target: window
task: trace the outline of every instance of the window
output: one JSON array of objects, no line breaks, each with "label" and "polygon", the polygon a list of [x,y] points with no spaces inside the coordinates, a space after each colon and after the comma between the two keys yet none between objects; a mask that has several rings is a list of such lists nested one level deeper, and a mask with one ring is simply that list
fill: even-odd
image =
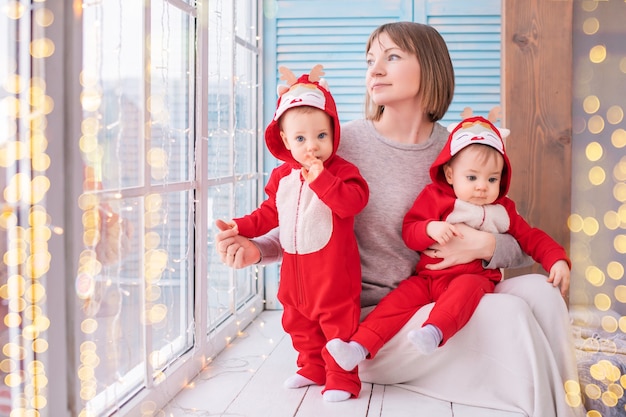
[{"label": "window", "polygon": [[[4,191],[0,216],[1,246],[8,267],[0,268],[0,306],[3,320],[0,368],[11,406],[51,415],[105,416],[118,409],[131,416],[158,410],[262,309],[261,270],[234,271],[220,264],[213,245],[214,219],[228,219],[252,210],[262,196],[262,136],[259,132],[259,32],[256,3],[250,0],[201,1],[153,0],[148,2],[83,0],[69,7],[40,0],[31,2],[0,2],[0,86],[0,180]],[[51,360],[53,349],[64,358],[59,365]],[[51,374],[69,372],[70,384]]]}]

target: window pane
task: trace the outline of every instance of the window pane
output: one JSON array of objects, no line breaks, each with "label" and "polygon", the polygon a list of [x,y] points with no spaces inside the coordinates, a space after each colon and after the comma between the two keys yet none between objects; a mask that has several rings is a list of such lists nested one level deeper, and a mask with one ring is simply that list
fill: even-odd
[{"label": "window pane", "polygon": [[238,181],[235,187],[231,184],[226,184],[209,188],[207,205],[208,209],[208,243],[207,247],[209,259],[208,266],[208,318],[211,328],[218,325],[244,303],[257,293],[257,272],[255,268],[246,268],[242,270],[235,270],[224,265],[221,261],[214,245],[214,236],[217,231],[214,225],[216,219],[230,220],[234,217],[250,213],[256,206],[256,195],[257,185],[256,181]]},{"label": "window pane", "polygon": [[[236,35],[249,44],[256,45],[258,35],[257,20],[258,19],[257,12],[257,3],[249,0],[236,0],[236,8],[237,18]],[[275,4],[272,2],[267,2],[270,4]]]},{"label": "window pane", "polygon": [[230,294],[231,283],[233,278],[233,270],[222,263],[218,255],[215,247],[213,238],[217,230],[214,226],[215,219],[222,219],[228,221],[233,217],[231,208],[233,199],[233,187],[230,183],[218,186],[210,187],[208,191],[207,207],[208,209],[208,254],[209,258],[208,267],[208,306],[207,311],[210,328],[206,330],[211,330],[225,319],[229,315],[232,310],[232,300]]},{"label": "window pane", "polygon": [[233,93],[232,89],[234,42],[232,31],[232,4],[229,0],[220,2],[209,2],[208,79],[208,165],[207,170],[208,178],[216,178],[232,175],[234,165],[231,141],[233,120]]},{"label": "window pane", "polygon": [[159,2],[152,2],[151,43],[151,58],[150,89],[147,107],[151,119],[150,126],[151,149],[148,153],[147,158],[153,183],[159,183],[189,180],[191,172],[190,142],[193,132],[190,126],[190,106],[193,100],[190,84],[193,74],[192,62],[190,58],[190,16],[179,10]]},{"label": "window pane", "polygon": [[117,189],[143,184],[143,176],[144,142],[144,73],[143,58],[144,54],[142,38],[143,26],[143,2],[137,2],[114,2],[103,3],[83,8],[83,62],[81,103],[84,111],[84,118],[81,128],[80,146],[85,164],[94,167],[93,175],[104,189]]},{"label": "window pane", "polygon": [[[118,199],[107,201],[94,195],[84,194],[79,202],[85,209],[83,215],[83,239],[86,247],[80,255],[76,285],[77,295],[81,301],[80,308],[76,315],[78,326],[75,337],[76,351],[81,353],[78,366],[79,392],[85,408],[99,413],[113,406],[131,392],[143,385],[145,373],[142,366],[144,359],[143,349],[145,333],[142,323],[143,298],[143,234],[139,232],[143,223],[143,198]],[[85,205],[88,200],[95,204]]]},{"label": "window pane", "polygon": [[[251,212],[257,208],[256,200],[258,185],[258,181],[254,178],[253,180],[241,181],[236,184],[235,193],[235,214],[237,217],[242,216]],[[235,300],[237,307],[241,306],[244,302],[250,299],[253,295],[257,293],[256,286],[257,273],[255,268],[248,268],[241,270],[237,270],[235,280],[236,300]]]},{"label": "window pane", "polygon": [[[189,15],[166,2],[152,1],[148,10],[142,2],[102,2],[85,7],[84,34],[83,108],[82,137],[79,142],[86,173],[83,194],[79,197],[82,219],[84,249],[79,257],[76,290],[81,303],[74,342],[76,352],[86,352],[79,357],[77,393],[85,410],[98,415],[122,404],[138,391],[150,385],[150,379],[159,380],[168,366],[193,345],[193,270],[194,266],[193,237],[195,185],[192,181],[193,161],[191,149],[194,135],[191,106],[194,102],[193,43],[189,39],[193,21]],[[149,43],[144,51],[144,38]]]},{"label": "window pane", "polygon": [[[100,222],[111,225],[102,228],[103,233],[94,250],[86,249],[81,255],[78,294],[83,301],[79,315],[80,331],[77,337],[78,352],[88,352],[81,358],[80,373],[93,376],[81,379],[81,392],[93,386],[94,390],[87,404],[88,409],[99,409],[114,405],[130,392],[143,385],[147,369],[152,373],[162,369],[191,345],[192,335],[187,330],[191,312],[189,289],[190,269],[193,259],[189,251],[190,229],[190,196],[188,191],[164,194],[150,194],[144,197],[99,202],[101,207],[109,207],[109,212],[86,211],[82,221],[88,225],[93,217],[101,216]],[[124,254],[113,258],[111,253]],[[91,235],[88,226],[85,235]],[[122,235],[115,234],[121,228]]]},{"label": "window pane", "polygon": [[139,317],[144,317],[144,324],[151,327],[153,345],[149,347],[149,360],[153,369],[161,369],[192,344],[192,334],[187,332],[192,315],[192,306],[190,294],[190,287],[192,275],[193,255],[191,251],[192,229],[192,194],[188,192],[175,192],[164,194],[150,194],[144,198],[144,222],[143,251],[145,288],[138,289],[145,292],[145,315],[140,313]]},{"label": "window pane", "polygon": [[[260,158],[259,140],[258,103],[259,85],[257,76],[258,60],[256,27],[253,23],[251,2],[238,0],[234,2],[210,3],[209,21],[208,80],[208,159],[207,176],[212,185],[208,190],[209,221],[208,228],[209,241],[208,246],[210,261],[208,267],[208,321],[215,326],[257,294],[257,272],[254,267],[235,271],[222,265],[213,245],[212,238],[216,232],[214,225],[215,219],[229,220],[234,217],[249,213],[256,208],[260,186],[258,162]],[[236,6],[237,28],[232,27],[232,6]]]},{"label": "window pane", "polygon": [[258,113],[257,102],[258,85],[256,77],[257,54],[237,44],[236,52],[235,99],[235,141],[234,145],[235,157],[235,171],[238,176],[248,176],[257,173],[257,123],[256,118]]}]

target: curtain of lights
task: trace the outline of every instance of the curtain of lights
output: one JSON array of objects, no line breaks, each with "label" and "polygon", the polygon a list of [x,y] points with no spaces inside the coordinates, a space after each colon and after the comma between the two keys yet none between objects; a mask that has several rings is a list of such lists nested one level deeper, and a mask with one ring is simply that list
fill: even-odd
[{"label": "curtain of lights", "polygon": [[260,115],[258,74],[259,56],[256,2],[248,0],[218,0],[209,2],[208,26],[209,30],[207,63],[208,71],[208,99],[207,166],[203,173],[208,180],[208,191],[206,203],[208,210],[208,252],[211,259],[208,266],[208,320],[211,329],[239,312],[258,292],[257,270],[251,268],[234,271],[221,263],[213,245],[212,237],[217,231],[213,225],[217,218],[227,220],[251,212],[257,205],[262,178],[258,174],[263,145],[259,140],[262,136]]},{"label": "curtain of lights", "polygon": [[[83,250],[78,258],[76,274],[76,294],[80,301],[75,337],[77,393],[80,403],[80,417],[98,416],[125,407],[132,396],[144,389],[159,393],[162,401],[184,386],[170,380],[181,356],[198,358],[205,365],[259,310],[257,270],[234,271],[221,264],[210,238],[194,245],[198,224],[207,225],[206,236],[214,236],[213,220],[218,217],[228,219],[253,209],[257,203],[260,177],[258,173],[259,146],[258,115],[258,61],[256,9],[250,0],[204,2],[206,10],[190,1],[173,0],[129,1],[90,1],[82,1],[83,38],[81,84],[81,104],[83,115],[80,138],[76,138],[84,167],[84,184],[77,203],[82,211]],[[159,408],[158,400],[144,400],[138,407],[142,414],[153,415]],[[206,44],[198,34],[208,30]],[[207,13],[206,21],[197,17],[198,12]],[[233,330],[219,332],[219,326]],[[205,288],[204,295],[193,292]],[[195,316],[205,310],[206,317]]]},{"label": "curtain of lights", "polygon": [[[186,375],[195,375],[261,310],[257,269],[235,272],[221,265],[210,238],[216,232],[212,223],[218,217],[227,219],[251,211],[257,204],[262,177],[258,172],[262,139],[259,128],[259,48],[257,2],[250,0],[196,2],[189,0],[127,1],[78,0],[66,3],[66,12],[82,23],[81,49],[68,54],[82,61],[67,63],[66,83],[80,82],[80,134],[76,137],[59,137],[55,146],[63,147],[67,141],[81,156],[71,177],[80,177],[82,185],[75,198],[55,197],[72,216],[77,236],[66,237],[81,249],[67,257],[77,261],[72,266],[59,259],[71,276],[73,300],[67,301],[71,320],[57,323],[69,335],[65,347],[76,355],[69,359],[69,399],[56,401],[78,417],[108,415],[139,399],[134,409],[143,415],[154,415],[188,380],[174,372],[189,367]],[[47,92],[46,59],[55,54],[55,42],[69,49],[74,45],[57,30],[57,38],[47,39],[45,30],[55,23],[55,16],[44,0],[0,0],[0,250],[3,256],[0,265],[0,417],[60,415],[68,411],[49,409],[48,333],[50,326],[47,303],[48,273],[52,259],[47,247],[52,235],[64,236],[64,230],[54,226],[46,204],[50,191],[47,118],[62,124],[75,105],[56,107]],[[141,400],[143,391],[156,392],[157,400]],[[55,384],[67,384],[66,375],[56,375]],[[65,277],[56,277],[55,285],[65,286]]]},{"label": "curtain of lights", "polygon": [[[145,388],[157,387],[167,379],[166,369],[184,352],[193,347],[193,309],[194,135],[194,8],[183,1],[113,1],[84,1],[82,7],[83,37],[83,67],[80,78],[82,111],[81,137],[77,139],[84,165],[83,192],[77,201],[81,210],[84,250],[80,253],[76,275],[76,294],[82,303],[76,312],[78,327],[75,331],[76,364],[81,417],[102,415],[122,407],[132,395]],[[151,416],[157,406],[153,401],[142,404],[142,411]]]},{"label": "curtain of lights", "polygon": [[571,236],[571,257],[573,261],[571,302],[570,310],[574,327],[581,386],[589,417],[621,416],[626,414],[626,398],[623,393],[626,386],[626,277],[624,269],[626,255],[626,123],[624,119],[626,74],[626,51],[624,17],[626,13],[626,3],[622,0],[602,1],[575,1],[573,29],[574,72],[573,93],[573,139],[572,212],[568,220]]},{"label": "curtain of lights", "polygon": [[0,378],[0,415],[7,416],[14,412],[20,415],[47,415],[47,394],[50,375],[46,367],[50,321],[48,317],[46,298],[47,273],[51,262],[48,243],[53,233],[63,233],[61,229],[53,227],[46,206],[50,181],[46,175],[51,160],[46,153],[48,142],[46,127],[48,118],[54,106],[52,99],[47,95],[47,81],[44,77],[45,59],[55,53],[55,44],[45,37],[45,28],[51,24],[54,18],[43,1],[21,3],[4,1],[0,10],[0,25],[2,32],[0,39],[0,183],[2,192],[0,196],[0,249],[2,256],[0,267]]}]

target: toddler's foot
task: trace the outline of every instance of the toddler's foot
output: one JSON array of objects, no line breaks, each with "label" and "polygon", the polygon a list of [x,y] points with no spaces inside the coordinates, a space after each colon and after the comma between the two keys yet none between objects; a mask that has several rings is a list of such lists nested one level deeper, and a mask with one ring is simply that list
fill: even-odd
[{"label": "toddler's foot", "polygon": [[407,336],[409,340],[416,348],[419,352],[425,355],[433,353],[437,348],[441,342],[442,338],[442,333],[435,325],[427,325],[417,330],[411,330]]},{"label": "toddler's foot", "polygon": [[294,389],[317,384],[315,382],[299,374],[295,374],[284,381],[284,388]]},{"label": "toddler's foot", "polygon": [[323,399],[328,402],[339,402],[347,400],[351,398],[351,394],[348,392],[340,390],[328,390],[323,393]]},{"label": "toddler's foot", "polygon": [[357,365],[367,357],[368,352],[363,346],[358,343],[353,341],[349,342],[345,342],[340,339],[331,339],[326,345],[326,347],[332,357],[342,369],[349,371],[353,370]]}]

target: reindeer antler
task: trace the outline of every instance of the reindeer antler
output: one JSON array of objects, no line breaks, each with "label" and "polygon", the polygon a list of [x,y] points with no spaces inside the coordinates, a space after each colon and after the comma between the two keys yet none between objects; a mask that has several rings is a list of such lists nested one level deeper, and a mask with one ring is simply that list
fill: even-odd
[{"label": "reindeer antler", "polygon": [[469,118],[473,116],[473,111],[471,107],[465,107],[460,115],[462,120],[463,119]]},{"label": "reindeer antler", "polygon": [[286,67],[284,66],[279,66],[279,71],[281,75],[280,79],[286,81],[288,86],[292,86],[293,85],[297,82],[297,78],[293,73],[293,72]]},{"label": "reindeer antler", "polygon": [[501,119],[502,115],[501,114],[501,108],[500,106],[496,106],[492,108],[487,117],[488,120],[495,125],[497,121]]},{"label": "reindeer antler", "polygon": [[319,64],[316,64],[311,70],[309,74],[309,81],[312,82],[316,82],[320,81],[321,77],[325,74],[323,70],[323,65]]},{"label": "reindeer antler", "polygon": [[[498,121],[502,118],[501,111],[501,106],[494,106],[488,114],[487,119],[488,120],[495,125],[497,121]],[[462,119],[473,117],[473,111],[471,107],[465,107],[460,115]]]}]

